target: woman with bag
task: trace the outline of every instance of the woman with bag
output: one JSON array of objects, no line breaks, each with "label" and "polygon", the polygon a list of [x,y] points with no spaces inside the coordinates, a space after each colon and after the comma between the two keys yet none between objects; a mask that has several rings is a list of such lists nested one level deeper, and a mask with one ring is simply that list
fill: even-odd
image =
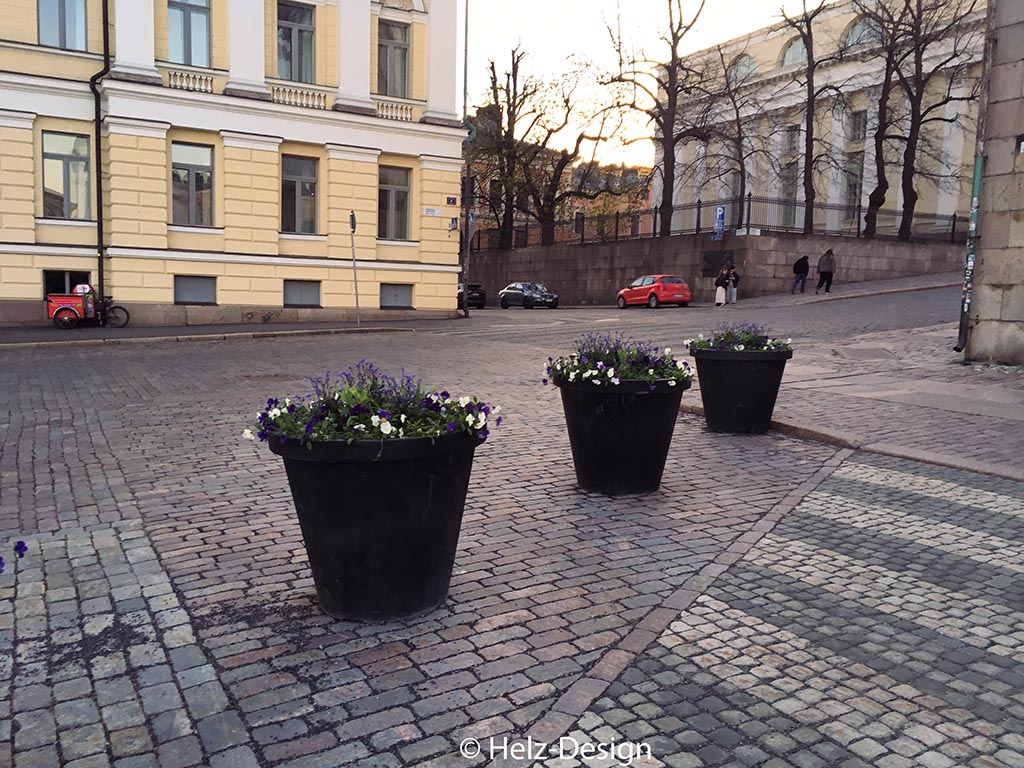
[{"label": "woman with bag", "polygon": [[726,287],[729,282],[729,275],[730,267],[727,265],[721,269],[716,278],[714,284],[716,288],[715,299],[715,305],[720,307],[726,303]]}]

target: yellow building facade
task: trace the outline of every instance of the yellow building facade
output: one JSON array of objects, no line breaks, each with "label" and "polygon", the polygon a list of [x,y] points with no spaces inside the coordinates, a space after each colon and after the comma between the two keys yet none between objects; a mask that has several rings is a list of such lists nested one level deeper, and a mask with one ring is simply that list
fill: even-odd
[{"label": "yellow building facade", "polygon": [[462,131],[456,109],[457,0],[0,0],[5,26],[0,56],[0,324],[45,322],[44,297],[88,281],[131,311],[133,324],[346,319],[356,306],[355,268],[362,310],[454,311],[458,278],[458,232],[450,231],[459,209]]},{"label": "yellow building facade", "polygon": [[[694,54],[697,65],[718,78],[734,78],[745,139],[742,185],[735,149],[719,140],[681,143],[676,156],[675,206],[731,201],[743,191],[754,195],[752,221],[780,230],[801,228],[803,221],[806,88],[806,49],[797,32],[783,22]],[[841,0],[827,6],[814,20],[814,54],[822,62],[815,72],[815,87],[824,91],[814,106],[815,148],[815,230],[856,235],[859,209],[868,210],[868,197],[875,184],[875,153],[873,137],[878,121],[878,100],[883,67],[871,30],[851,0]],[[937,116],[945,122],[932,122],[923,129],[915,183],[917,193],[915,233],[927,235],[930,228],[946,231],[954,214],[966,215],[970,208],[970,180],[978,101],[950,101]],[[956,45],[966,45],[965,55],[947,62],[953,39],[932,47],[924,63],[927,69],[947,61],[946,70],[932,81],[924,103],[944,98],[947,90],[959,99],[970,94],[981,74],[985,9],[983,2],[964,22]],[[878,222],[880,236],[895,234],[904,202],[900,181],[902,145],[892,140],[886,151],[888,195]],[[735,135],[732,105],[723,97],[710,110],[712,125],[723,124],[728,135]],[[673,228],[693,228],[693,210],[677,211]],[[906,100],[895,81],[890,104],[899,112]],[[661,200],[661,179],[654,175],[654,200]],[[904,114],[892,132],[899,133],[906,125]],[[737,218],[735,209],[727,211],[727,222]]]}]

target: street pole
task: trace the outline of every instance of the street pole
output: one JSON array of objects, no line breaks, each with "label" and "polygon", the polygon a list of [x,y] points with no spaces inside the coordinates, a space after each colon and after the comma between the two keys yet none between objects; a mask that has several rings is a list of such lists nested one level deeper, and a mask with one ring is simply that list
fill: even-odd
[{"label": "street pole", "polygon": [[[465,179],[463,187],[463,246],[462,251],[463,317],[467,319],[470,315],[468,300],[469,292],[469,281],[471,234],[470,228],[471,198],[471,138],[468,132],[464,142],[464,149]],[[470,0],[465,0],[464,61],[463,127],[469,132],[470,128],[468,117],[468,66],[469,6]]]},{"label": "street pole", "polygon": [[356,316],[357,328],[361,325],[359,298],[358,279],[355,243],[354,237],[356,229],[356,217],[354,211],[350,211],[350,232],[352,259],[352,265],[356,310]]}]

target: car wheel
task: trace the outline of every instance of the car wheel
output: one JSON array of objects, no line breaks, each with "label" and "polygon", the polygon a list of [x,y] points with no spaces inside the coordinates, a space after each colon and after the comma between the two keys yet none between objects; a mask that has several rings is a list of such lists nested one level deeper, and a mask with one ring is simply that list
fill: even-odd
[{"label": "car wheel", "polygon": [[550,305],[551,310],[552,309],[556,309],[558,308],[558,304],[559,303],[555,302]]},{"label": "car wheel", "polygon": [[506,311],[509,307],[508,301],[503,298],[500,301],[500,305],[502,309],[506,309]]},{"label": "car wheel", "polygon": [[523,303],[524,310],[525,309],[532,309],[534,305],[532,301],[533,300],[525,299]]},{"label": "car wheel", "polygon": [[679,304],[680,307],[688,307],[689,305],[689,301],[684,301]]},{"label": "car wheel", "polygon": [[647,304],[652,309],[657,309],[660,304],[658,297],[652,293],[649,298]]},{"label": "car wheel", "polygon": [[627,302],[623,296],[619,296],[616,303],[619,309],[625,309],[627,306]]}]

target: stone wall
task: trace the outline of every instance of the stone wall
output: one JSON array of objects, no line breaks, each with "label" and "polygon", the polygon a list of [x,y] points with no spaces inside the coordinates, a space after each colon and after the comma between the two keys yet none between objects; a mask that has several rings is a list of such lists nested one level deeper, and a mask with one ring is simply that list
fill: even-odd
[{"label": "stone wall", "polygon": [[979,245],[975,270],[970,333],[966,350],[967,360],[986,360],[1012,364],[1024,364],[1024,4],[1018,0],[999,0],[992,4],[990,21],[991,73],[988,82],[988,105],[985,120],[984,149],[985,161],[979,208]]},{"label": "stone wall", "polygon": [[562,305],[611,305],[618,290],[640,275],[663,273],[682,275],[690,286],[696,303],[710,301],[713,296],[713,277],[703,277],[705,264],[715,272],[727,258],[732,258],[741,277],[740,298],[788,291],[792,280],[792,263],[801,255],[810,255],[813,280],[818,256],[831,247],[837,258],[836,282],[855,282],[905,276],[960,271],[963,264],[963,247],[946,243],[903,243],[894,241],[777,234],[750,236],[725,235],[722,241],[713,241],[710,234],[690,235],[586,245],[566,245],[473,253],[469,281],[482,284],[488,293],[488,304],[497,305],[497,292],[511,281],[540,281],[559,294]]}]

